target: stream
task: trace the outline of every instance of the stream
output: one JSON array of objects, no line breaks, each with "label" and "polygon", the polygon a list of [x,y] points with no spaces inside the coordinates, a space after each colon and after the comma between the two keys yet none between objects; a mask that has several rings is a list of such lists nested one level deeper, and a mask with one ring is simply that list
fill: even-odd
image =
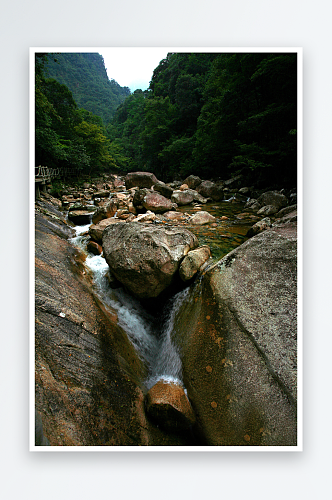
[{"label": "stream", "polygon": [[[175,381],[182,384],[181,363],[178,351],[172,340],[173,327],[179,310],[186,302],[191,300],[192,289],[196,286],[197,281],[183,289],[167,301],[161,317],[155,317],[145,310],[139,301],[130,295],[122,288],[111,288],[108,279],[108,265],[103,257],[90,254],[86,247],[89,238],[87,234],[90,224],[82,226],[75,226],[76,236],[71,239],[72,244],[82,250],[86,256],[85,265],[92,272],[95,289],[98,295],[106,307],[117,314],[118,324],[125,332],[148,369],[148,375],[145,385],[149,390],[160,378],[166,381]],[[200,245],[210,245],[212,256],[215,262],[246,240],[245,234],[255,221],[250,213],[244,214],[243,204],[230,202],[221,202],[198,206],[188,206],[179,208],[182,212],[191,214],[198,210],[206,210],[217,218],[214,227],[184,225],[198,237]],[[228,219],[221,220],[222,215]]]}]

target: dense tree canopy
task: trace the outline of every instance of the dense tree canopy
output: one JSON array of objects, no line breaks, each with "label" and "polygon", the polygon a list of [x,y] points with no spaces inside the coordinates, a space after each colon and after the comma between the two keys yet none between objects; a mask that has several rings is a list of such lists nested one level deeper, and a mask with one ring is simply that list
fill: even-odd
[{"label": "dense tree canopy", "polygon": [[84,173],[107,169],[112,159],[109,153],[109,141],[106,136],[101,118],[83,109],[78,109],[77,105],[73,98],[72,94],[68,88],[54,79],[47,79],[44,75],[44,69],[47,58],[47,54],[36,54],[35,95],[35,159],[36,165],[42,165],[50,167],[73,167]]},{"label": "dense tree canopy", "polygon": [[[128,89],[125,100],[122,92],[120,101],[114,104],[101,94],[94,85],[84,86],[83,81],[94,81],[92,75],[99,74],[107,89],[111,83],[120,93],[118,84],[108,81],[102,58],[97,54],[61,54],[46,58],[44,54],[36,57],[36,162],[50,165],[76,165],[84,172],[105,169],[124,173],[136,170],[153,171],[159,179],[166,181],[192,174],[205,178],[227,178],[240,173],[251,183],[295,186],[297,170],[297,53],[169,53],[154,71],[148,91],[137,90],[131,95]],[[45,77],[45,63],[49,71],[61,71],[56,80]],[[72,93],[63,83],[65,78],[76,91]],[[99,68],[97,72],[90,69],[92,64]],[[62,63],[50,61],[54,57]],[[76,58],[73,66],[72,56]],[[78,97],[74,94],[79,89]]]},{"label": "dense tree canopy", "polygon": [[226,178],[237,173],[243,173],[248,179],[267,183],[296,184],[297,114],[297,55],[290,53],[238,53],[234,54],[202,53],[197,54],[175,53],[167,56],[154,71],[149,91],[129,97],[118,109],[108,130],[109,136],[127,161],[121,163],[131,169],[152,170],[156,175],[165,180],[194,173],[203,177],[217,177]]}]

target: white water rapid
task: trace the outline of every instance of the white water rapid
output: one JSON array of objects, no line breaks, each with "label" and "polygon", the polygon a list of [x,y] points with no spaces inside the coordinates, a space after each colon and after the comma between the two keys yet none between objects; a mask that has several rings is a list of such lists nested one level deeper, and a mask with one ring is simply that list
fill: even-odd
[{"label": "white water rapid", "polygon": [[168,302],[162,323],[145,311],[140,302],[131,296],[122,288],[111,289],[107,277],[109,269],[105,259],[101,256],[94,256],[86,251],[86,244],[89,238],[86,233],[91,225],[75,226],[76,236],[71,239],[72,243],[87,255],[85,265],[91,270],[97,293],[107,308],[117,312],[119,326],[124,330],[140,356],[145,362],[150,370],[146,385],[149,390],[159,379],[181,383],[181,361],[176,347],[171,340],[174,322],[181,306],[189,296],[189,287],[183,290],[177,294]]}]

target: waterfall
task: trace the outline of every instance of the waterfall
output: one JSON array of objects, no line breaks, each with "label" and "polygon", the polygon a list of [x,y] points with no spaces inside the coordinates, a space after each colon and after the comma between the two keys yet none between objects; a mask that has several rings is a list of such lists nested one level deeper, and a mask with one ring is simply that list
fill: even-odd
[{"label": "waterfall", "polygon": [[105,259],[100,255],[95,256],[86,252],[86,243],[89,237],[83,234],[88,230],[89,225],[85,226],[75,226],[76,236],[70,240],[74,245],[82,250],[87,254],[85,262],[86,267],[92,272],[95,287],[98,294],[105,306],[117,313],[118,321],[118,325],[124,330],[140,356],[145,362],[149,368],[154,364],[159,345],[158,338],[154,335],[155,325],[154,318],[145,311],[138,300],[126,293],[123,288],[111,289],[107,277],[109,269]]},{"label": "waterfall", "polygon": [[145,383],[149,390],[158,380],[175,381],[182,384],[182,367],[178,350],[171,338],[177,316],[181,307],[190,296],[190,286],[174,295],[166,304],[162,319],[157,320],[144,309],[139,301],[127,293],[123,288],[111,289],[107,277],[110,268],[102,256],[93,256],[86,252],[86,244],[89,237],[85,234],[90,226],[76,226],[76,236],[70,240],[76,246],[87,253],[85,264],[92,272],[95,287],[98,294],[105,306],[116,312],[118,319],[118,324],[125,332],[141,358],[146,364],[149,370],[149,375]]},{"label": "waterfall", "polygon": [[187,287],[170,299],[166,307],[165,319],[163,325],[159,349],[153,368],[152,372],[146,383],[148,389],[152,387],[158,380],[162,379],[166,381],[175,381],[181,384],[182,380],[182,364],[178,350],[172,339],[172,335],[177,315],[181,307],[190,295],[190,288]]}]

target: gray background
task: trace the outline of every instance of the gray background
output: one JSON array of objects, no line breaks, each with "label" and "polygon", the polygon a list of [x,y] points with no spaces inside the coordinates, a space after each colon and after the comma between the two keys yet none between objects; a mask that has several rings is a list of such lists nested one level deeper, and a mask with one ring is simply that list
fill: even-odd
[{"label": "gray background", "polygon": [[[1,102],[0,111],[2,219],[1,258],[1,330],[2,342],[0,354],[1,386],[1,444],[0,449],[1,495],[5,500],[18,498],[35,499],[142,498],[205,498],[288,499],[314,494],[319,498],[328,498],[331,433],[330,428],[331,407],[329,366],[331,347],[331,331],[329,322],[331,269],[328,249],[331,242],[331,232],[328,222],[331,179],[330,143],[331,127],[331,48],[330,9],[324,0],[307,3],[297,0],[261,1],[235,0],[226,3],[219,1],[140,0],[112,1],[63,1],[51,2],[14,0],[2,6],[0,20],[1,54],[0,64]],[[304,316],[304,451],[300,453],[207,453],[32,453],[28,451],[29,294],[28,277],[29,206],[28,147],[29,102],[28,81],[29,47],[56,47],[130,46],[255,47],[303,47],[304,55]]]}]

